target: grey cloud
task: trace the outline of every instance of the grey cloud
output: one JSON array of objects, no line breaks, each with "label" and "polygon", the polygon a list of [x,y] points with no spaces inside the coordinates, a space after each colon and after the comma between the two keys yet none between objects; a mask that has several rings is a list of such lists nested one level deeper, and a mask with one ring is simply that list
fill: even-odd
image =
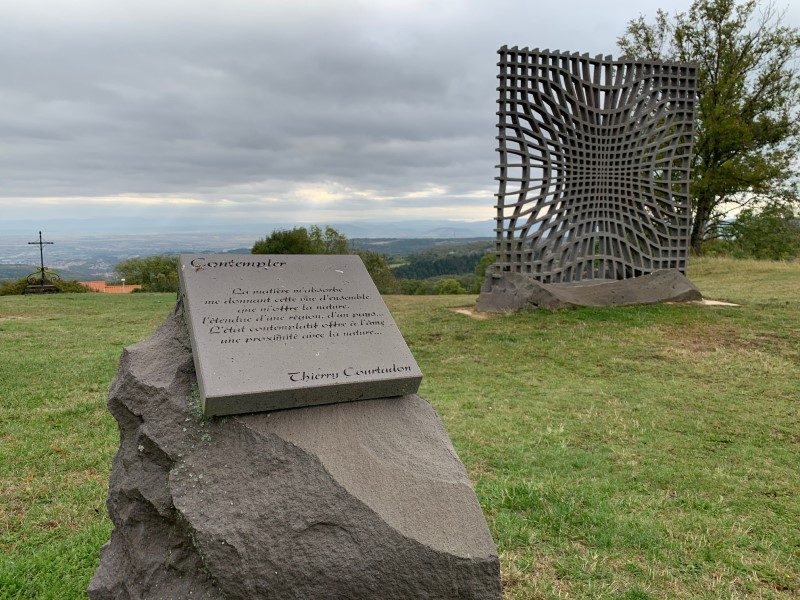
[{"label": "grey cloud", "polygon": [[[22,0],[13,0],[0,8],[0,177],[4,183],[0,196],[10,198],[160,194],[256,203],[261,199],[286,197],[297,185],[332,184],[398,197],[435,185],[447,191],[436,197],[437,206],[491,206],[494,171],[495,50],[504,43],[609,53],[626,22],[641,11],[651,14],[664,3],[624,1],[608,9],[589,1],[560,6],[537,2],[466,2],[447,5],[403,4],[318,3],[305,8],[284,3],[122,3],[115,14],[101,1],[70,16],[54,5],[38,13]],[[419,207],[434,200],[407,198],[378,204],[356,194],[336,201],[338,211],[357,211],[375,205]],[[490,190],[484,200],[459,196],[480,189]],[[290,211],[289,199],[276,209]],[[675,8],[686,8],[688,1],[675,3]]]}]

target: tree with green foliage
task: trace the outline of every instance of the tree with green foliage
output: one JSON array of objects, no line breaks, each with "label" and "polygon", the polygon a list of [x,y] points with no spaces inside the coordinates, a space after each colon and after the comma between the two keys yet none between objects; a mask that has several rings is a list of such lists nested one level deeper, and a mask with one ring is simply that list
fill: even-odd
[{"label": "tree with green foliage", "polygon": [[481,258],[481,254],[475,252],[463,253],[450,252],[446,255],[442,256],[432,252],[411,253],[407,258],[407,263],[397,268],[395,272],[399,278],[422,279],[444,275],[452,275],[472,273]]},{"label": "tree with green foliage", "polygon": [[468,291],[463,287],[459,281],[453,278],[447,278],[440,281],[437,285],[435,291],[436,294],[464,294]]},{"label": "tree with green foliage", "polygon": [[399,287],[397,279],[389,264],[388,260],[386,256],[372,251],[360,250],[355,253],[360,256],[373,281],[381,294],[393,294],[399,292]]},{"label": "tree with green foliage", "polygon": [[304,227],[274,231],[267,237],[257,240],[251,250],[252,254],[348,254],[349,247],[347,237],[328,225],[323,229],[317,226],[312,226],[308,228]]},{"label": "tree with green foliage", "polygon": [[[308,228],[298,227],[288,230],[275,230],[268,236],[257,241],[253,246],[251,252],[255,254],[313,254],[342,255],[351,253],[347,237],[328,225],[323,229],[317,226],[312,226]],[[398,289],[397,280],[385,256],[375,252],[363,250],[354,252],[361,257],[364,264],[380,293],[385,294],[397,293]]]},{"label": "tree with green foliage", "polygon": [[179,286],[178,279],[178,256],[157,255],[145,257],[138,257],[125,260],[117,264],[115,269],[120,278],[124,278],[128,284],[142,284],[141,292],[176,292]]},{"label": "tree with green foliage", "polygon": [[495,263],[496,259],[496,254],[493,252],[485,254],[478,263],[475,268],[475,273],[481,281],[485,278],[486,274],[488,268]]},{"label": "tree with green foliage", "polygon": [[342,255],[350,253],[348,238],[330,226],[326,226],[323,230],[317,226],[310,227],[310,234],[311,238],[324,246],[324,254],[335,255]]},{"label": "tree with green foliage", "polygon": [[800,216],[793,211],[791,207],[784,204],[771,203],[757,211],[751,208],[745,208],[729,226],[724,229],[725,236],[729,241],[731,252],[736,257],[776,260],[787,260],[800,257]]},{"label": "tree with green foliage", "polygon": [[715,236],[725,215],[743,206],[770,203],[789,203],[797,201],[796,169],[792,165],[800,145],[800,120],[797,113],[800,102],[800,81],[796,61],[800,48],[800,29],[787,26],[773,4],[762,4],[755,0],[694,0],[688,11],[671,15],[659,9],[652,24],[642,16],[629,22],[618,44],[624,55],[638,59],[670,60],[694,63],[698,68],[697,123],[691,187],[693,206],[691,248],[700,253],[703,240]]},{"label": "tree with green foliage", "polygon": [[428,282],[414,279],[399,279],[399,293],[405,295],[421,295],[432,294],[433,290]]},{"label": "tree with green foliage", "polygon": [[257,240],[251,249],[251,253],[256,254],[317,254],[319,249],[315,246],[308,233],[308,230],[304,227],[298,227],[290,230],[275,230],[267,237]]}]

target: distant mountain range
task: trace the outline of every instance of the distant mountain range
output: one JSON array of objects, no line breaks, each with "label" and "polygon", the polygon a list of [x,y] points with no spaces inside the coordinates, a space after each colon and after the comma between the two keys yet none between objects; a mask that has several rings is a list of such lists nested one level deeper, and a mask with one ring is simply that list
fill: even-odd
[{"label": "distant mountain range", "polygon": [[367,223],[347,222],[330,225],[351,238],[463,238],[492,237],[494,233],[495,221],[470,222],[450,221],[399,221],[397,222],[373,222]]},{"label": "distant mountain range", "polygon": [[[254,242],[277,228],[289,228],[298,224],[268,226],[263,230],[246,232],[156,232],[145,234],[111,234],[107,233],[77,234],[43,229],[44,239],[55,243],[45,247],[45,265],[55,269],[66,279],[114,279],[114,266],[123,259],[139,256],[201,252],[248,252]],[[395,256],[432,249],[450,251],[450,246],[472,250],[491,246],[494,222],[402,221],[398,222],[359,222],[331,223],[330,225],[351,239],[353,246]],[[38,230],[19,233],[7,233],[0,230],[0,280],[15,279],[27,274],[38,268],[39,259],[38,246],[27,244],[36,238]]]},{"label": "distant mountain range", "polygon": [[[138,218],[118,220],[92,219],[71,219],[51,220],[47,219],[7,220],[0,221],[0,244],[5,236],[34,236],[39,229],[52,236],[83,238],[113,235],[136,236],[163,236],[210,235],[216,237],[245,236],[249,239],[266,236],[275,229],[282,229],[315,224],[306,222],[244,223],[227,224],[209,223],[197,220],[183,224],[172,221],[164,223]],[[435,237],[440,238],[489,237],[494,235],[495,221],[401,220],[397,221],[367,221],[317,222],[318,225],[330,225],[349,237],[368,238],[380,237],[407,238],[418,238]]]}]

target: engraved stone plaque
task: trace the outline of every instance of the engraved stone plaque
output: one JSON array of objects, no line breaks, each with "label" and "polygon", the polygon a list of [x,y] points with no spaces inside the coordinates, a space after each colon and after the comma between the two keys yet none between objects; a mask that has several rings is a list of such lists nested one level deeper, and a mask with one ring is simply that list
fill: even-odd
[{"label": "engraved stone plaque", "polygon": [[262,411],[355,400],[407,395],[416,392],[423,377],[410,351],[360,258],[353,255],[272,255],[194,254],[180,256],[180,282],[204,415],[210,416]]}]

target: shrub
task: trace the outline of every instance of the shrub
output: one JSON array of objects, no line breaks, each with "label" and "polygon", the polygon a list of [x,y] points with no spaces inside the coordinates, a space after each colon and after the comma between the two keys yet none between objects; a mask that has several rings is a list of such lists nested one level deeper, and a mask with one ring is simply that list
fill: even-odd
[{"label": "shrub", "polygon": [[399,289],[398,281],[389,265],[387,258],[385,256],[371,251],[361,250],[356,252],[361,258],[364,263],[366,268],[375,284],[381,294],[393,294],[398,293]]},{"label": "shrub", "polygon": [[745,209],[737,217],[735,221],[728,226],[725,233],[730,242],[733,255],[737,257],[776,260],[786,260],[800,257],[800,220],[791,207],[785,204],[770,203],[757,212],[752,209]]},{"label": "shrub", "polygon": [[399,293],[407,295],[429,295],[435,293],[435,286],[430,282],[413,279],[399,279]]},{"label": "shrub", "polygon": [[475,268],[475,274],[482,280],[485,278],[486,272],[490,265],[494,264],[496,257],[495,253],[491,252],[493,253],[488,253],[483,256],[478,263]]},{"label": "shrub", "polygon": [[86,287],[76,280],[57,280],[53,283],[59,291],[65,293],[86,293],[92,291]]},{"label": "shrub", "polygon": [[467,291],[458,280],[451,278],[440,280],[436,287],[436,294],[462,294],[467,293]]},{"label": "shrub", "polygon": [[[6,282],[0,285],[0,296],[7,295],[19,295],[24,294],[28,283],[28,276],[14,281]],[[53,278],[52,282],[59,292],[68,293],[84,293],[90,290],[75,280],[64,280]]]},{"label": "shrub", "polygon": [[27,277],[12,281],[6,282],[0,285],[0,296],[7,295],[14,295],[23,294],[27,285]]},{"label": "shrub", "polygon": [[122,261],[116,265],[116,270],[120,277],[125,279],[127,284],[141,284],[143,292],[176,292],[178,288],[178,256],[156,255],[142,258],[133,258]]}]

